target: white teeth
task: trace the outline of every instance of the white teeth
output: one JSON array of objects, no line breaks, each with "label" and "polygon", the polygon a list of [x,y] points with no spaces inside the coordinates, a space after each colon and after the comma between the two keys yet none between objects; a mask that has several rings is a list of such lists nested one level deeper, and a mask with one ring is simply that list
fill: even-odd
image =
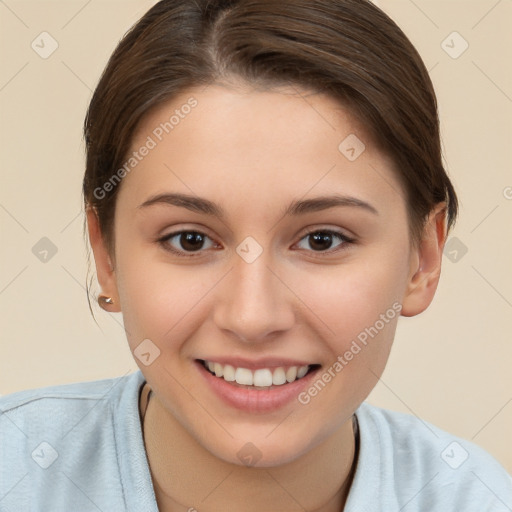
[{"label": "white teeth", "polygon": [[236,368],[231,365],[225,365],[216,362],[204,361],[205,365],[211,373],[214,373],[217,377],[222,378],[228,382],[235,382],[239,384],[244,385],[267,388],[271,386],[279,386],[287,383],[291,383],[298,379],[303,378],[311,367],[307,365],[299,367],[293,366],[287,368],[279,367],[274,369],[264,368],[258,369],[254,371],[244,368]]},{"label": "white teeth", "polygon": [[299,378],[299,379],[305,376],[307,372],[309,367],[307,366],[302,366],[298,369],[297,374],[297,378]]},{"label": "white teeth", "polygon": [[219,363],[214,363],[214,371],[217,377],[222,377],[223,375],[223,365],[222,365]]},{"label": "white teeth", "polygon": [[229,365],[225,365],[224,367],[223,374],[224,380],[228,381],[229,382],[235,381],[235,369],[233,366]]},{"label": "white teeth", "polygon": [[235,380],[238,384],[247,385],[253,385],[253,374],[249,369],[241,368],[237,368],[235,372]]},{"label": "white teeth", "polygon": [[275,385],[281,385],[285,383],[286,383],[286,375],[284,369],[281,367],[275,369],[272,375],[272,384]]},{"label": "white teeth", "polygon": [[271,386],[273,382],[272,372],[268,369],[259,369],[254,372],[253,383],[254,386],[265,387]]},{"label": "white teeth", "polygon": [[292,382],[296,379],[297,375],[297,367],[293,366],[295,367],[290,367],[286,372],[286,379],[288,383]]}]

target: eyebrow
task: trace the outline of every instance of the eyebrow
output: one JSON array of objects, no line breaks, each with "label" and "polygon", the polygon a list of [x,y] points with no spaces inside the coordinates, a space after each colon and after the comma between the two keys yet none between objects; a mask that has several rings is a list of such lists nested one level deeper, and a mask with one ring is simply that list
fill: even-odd
[{"label": "eyebrow", "polygon": [[[331,195],[327,196],[322,196],[311,199],[293,201],[285,210],[283,216],[289,215],[293,216],[320,211],[335,207],[357,207],[368,211],[375,215],[380,215],[375,207],[368,203],[355,197],[338,195]],[[165,193],[152,196],[138,207],[145,208],[153,205],[162,204],[186,208],[191,211],[217,217],[221,219],[225,218],[224,210],[220,206],[209,200],[196,196],[179,193]]]}]

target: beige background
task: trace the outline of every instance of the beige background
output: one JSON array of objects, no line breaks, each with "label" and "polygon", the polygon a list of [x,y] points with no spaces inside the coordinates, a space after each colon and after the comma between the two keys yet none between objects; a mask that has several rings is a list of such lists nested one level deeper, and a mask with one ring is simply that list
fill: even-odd
[{"label": "beige background", "polygon": [[[413,0],[380,0],[380,4],[411,38],[425,60],[438,94],[446,163],[460,196],[462,207],[451,250],[458,250],[458,261],[451,261],[456,253],[445,255],[442,280],[434,303],[421,317],[401,319],[389,365],[369,402],[391,409],[413,413],[454,434],[475,441],[493,454],[508,470],[512,472],[512,385],[511,368],[512,270],[512,194],[511,151],[512,75],[510,71],[512,6],[511,0],[445,1]],[[1,162],[0,220],[2,233],[0,288],[0,308],[3,327],[0,351],[0,394],[49,385],[120,376],[137,369],[126,343],[120,315],[109,315],[96,307],[98,326],[89,313],[84,286],[87,272],[86,251],[82,236],[81,183],[84,162],[81,131],[85,110],[98,77],[120,36],[155,2],[99,0],[33,1],[6,0],[0,2],[0,42],[2,65],[0,70]],[[58,49],[45,60],[30,47],[44,30],[58,42]],[[43,263],[31,250],[43,236],[51,240],[58,252]],[[464,40],[450,34],[456,30],[470,46],[457,58],[450,57],[441,45],[454,55],[463,48]]]}]

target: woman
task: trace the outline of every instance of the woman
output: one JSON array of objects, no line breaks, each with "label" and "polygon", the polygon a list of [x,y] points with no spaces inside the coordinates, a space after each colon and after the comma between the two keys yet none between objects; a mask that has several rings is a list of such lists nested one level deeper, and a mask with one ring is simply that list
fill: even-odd
[{"label": "woman", "polygon": [[442,164],[435,93],[421,58],[398,27],[376,7],[365,0],[230,0],[165,0],[155,5],[119,43],[93,95],[85,125],[87,152],[84,194],[88,231],[102,293],[97,299],[106,311],[122,312],[128,342],[141,371],[122,378],[20,392],[3,398],[1,507],[6,510],[262,511],[457,510],[494,511],[512,508],[512,486],[505,470],[485,452],[414,417],[383,410],[363,403],[385,369],[399,316],[416,316],[430,305],[438,283],[444,242],[457,214],[456,194]]}]

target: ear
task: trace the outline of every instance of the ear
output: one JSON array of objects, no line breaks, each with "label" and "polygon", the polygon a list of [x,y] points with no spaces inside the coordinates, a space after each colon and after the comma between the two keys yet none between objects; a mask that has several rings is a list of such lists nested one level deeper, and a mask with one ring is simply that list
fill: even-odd
[{"label": "ear", "polygon": [[88,207],[86,213],[89,238],[94,257],[98,281],[101,287],[102,293],[113,299],[113,304],[103,304],[102,307],[110,312],[119,312],[121,311],[114,266],[109,252],[100,228],[98,217],[96,212],[92,207]]},{"label": "ear", "polygon": [[407,288],[402,304],[403,306],[401,314],[407,317],[414,316],[424,311],[430,304],[437,288],[440,276],[443,251],[447,234],[446,203],[440,203],[430,214],[425,224],[421,240],[416,248],[411,251],[411,265]]}]

